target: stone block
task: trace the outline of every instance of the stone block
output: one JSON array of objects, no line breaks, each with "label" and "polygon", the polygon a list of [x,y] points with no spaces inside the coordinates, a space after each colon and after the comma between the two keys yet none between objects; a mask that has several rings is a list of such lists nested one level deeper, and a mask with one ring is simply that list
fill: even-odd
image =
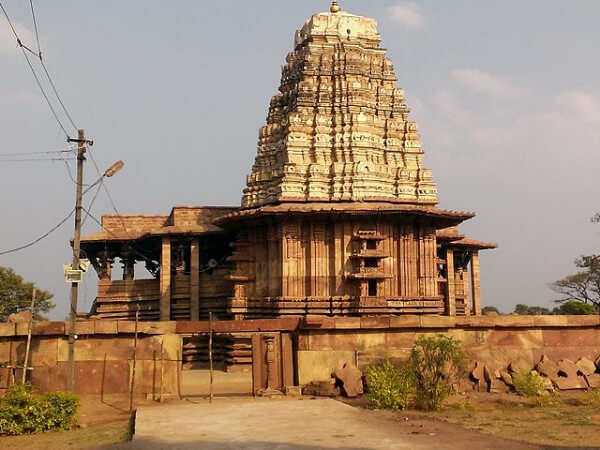
[{"label": "stone block", "polygon": [[487,337],[487,344],[491,347],[504,347],[522,349],[542,348],[544,343],[543,338],[542,331],[534,329],[522,329],[512,330],[499,328],[490,331]]},{"label": "stone block", "polygon": [[593,374],[585,376],[584,377],[587,383],[590,388],[596,388],[600,387],[600,374],[598,373],[593,373]]},{"label": "stone block", "polygon": [[[64,335],[66,332],[66,326],[65,322],[50,322],[45,321],[41,322],[34,322],[33,333],[37,335]],[[24,334],[28,334],[26,328]]]},{"label": "stone block", "polygon": [[353,363],[355,358],[354,351],[297,351],[298,377],[299,384],[306,384],[312,381],[319,380],[328,380],[334,372],[341,369],[345,363]]},{"label": "stone block", "polygon": [[536,366],[537,371],[541,374],[551,379],[554,379],[554,377],[558,376],[558,364],[551,360],[547,355],[543,355],[540,361]]},{"label": "stone block", "polygon": [[453,328],[455,325],[455,318],[446,316],[438,316],[432,315],[430,316],[420,316],[420,323],[421,327],[426,328],[438,328],[442,329],[449,328]]},{"label": "stone block", "polygon": [[62,339],[62,335],[61,338],[51,337],[41,337],[32,339],[30,351],[30,366],[37,368],[42,367],[55,367],[58,361],[58,341]]},{"label": "stone block", "polygon": [[598,327],[600,324],[600,315],[570,315],[566,316],[568,321],[568,325],[571,327]]},{"label": "stone block", "polygon": [[539,327],[564,327],[568,326],[567,316],[549,315],[539,315],[534,317],[534,326]]},{"label": "stone block", "polygon": [[368,317],[360,317],[360,327],[363,329],[390,328],[390,316],[375,316],[371,317],[367,316]]},{"label": "stone block", "polygon": [[579,359],[575,363],[579,373],[582,375],[587,376],[592,374],[596,372],[596,366],[594,362],[587,358],[584,357]]},{"label": "stone block", "polygon": [[390,328],[419,328],[421,324],[419,316],[415,315],[407,315],[403,316],[390,316]]},{"label": "stone block", "polygon": [[360,317],[334,317],[334,327],[337,329],[360,329],[361,322]]},{"label": "stone block", "polygon": [[95,334],[95,321],[78,321],[77,320],[75,329],[78,336],[91,335]]},{"label": "stone block", "polygon": [[15,335],[16,331],[16,325],[13,323],[0,323],[0,336],[4,337],[13,336]]},{"label": "stone block", "polygon": [[342,384],[342,391],[344,395],[350,398],[353,398],[363,394],[362,372],[355,366],[351,363],[346,363],[342,368],[334,373],[335,378],[339,380]]},{"label": "stone block", "polygon": [[468,328],[491,328],[495,327],[496,316],[458,316],[454,318],[455,320],[455,326],[459,327]]},{"label": "stone block", "polygon": [[95,328],[95,334],[117,334],[118,332],[117,321],[109,320],[96,320],[94,324]]},{"label": "stone block", "polygon": [[139,329],[141,333],[148,334],[163,334],[176,333],[176,321],[163,321],[161,322],[141,322],[139,325]]},{"label": "stone block", "polygon": [[547,328],[549,329],[543,329],[542,332],[544,347],[599,347],[600,349],[600,330],[595,328],[579,328],[557,329]]},{"label": "stone block", "polygon": [[510,373],[515,374],[527,372],[531,371],[533,367],[532,366],[529,362],[522,359],[518,359],[510,363],[508,368]]},{"label": "stone block", "polygon": [[17,322],[15,323],[14,323],[16,331],[15,334],[18,336],[27,336],[29,329],[29,324],[26,322]]},{"label": "stone block", "polygon": [[[118,333],[121,334],[121,333],[126,334],[134,334],[135,332],[135,325],[136,327],[135,321],[117,321],[117,325]],[[139,322],[138,324],[138,333],[139,331]]]},{"label": "stone block", "polygon": [[508,315],[506,316],[497,316],[495,320],[495,326],[498,328],[529,328],[534,326],[534,316],[520,315]]}]

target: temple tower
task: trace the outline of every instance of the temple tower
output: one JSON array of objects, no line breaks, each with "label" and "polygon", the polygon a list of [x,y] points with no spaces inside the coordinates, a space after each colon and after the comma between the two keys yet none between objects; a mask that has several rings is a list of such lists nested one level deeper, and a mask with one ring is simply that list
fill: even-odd
[{"label": "temple tower", "polygon": [[463,274],[470,257],[460,253],[459,263],[452,262],[449,276],[445,257],[448,244],[438,244],[437,233],[475,215],[437,209],[437,190],[430,171],[423,166],[423,153],[417,123],[410,120],[403,90],[397,87],[393,64],[381,46],[376,20],[342,12],[334,1],[330,11],[313,15],[295,35],[293,50],[288,54],[282,70],[279,92],[272,97],[265,125],[260,128],[257,154],[243,194],[240,210],[216,221],[222,227],[238,232],[232,259],[235,265],[231,278],[234,284],[234,294],[230,302],[230,312],[240,318],[297,314],[398,314],[403,313],[466,314],[476,311],[456,296],[455,265],[459,273],[464,292]]}]

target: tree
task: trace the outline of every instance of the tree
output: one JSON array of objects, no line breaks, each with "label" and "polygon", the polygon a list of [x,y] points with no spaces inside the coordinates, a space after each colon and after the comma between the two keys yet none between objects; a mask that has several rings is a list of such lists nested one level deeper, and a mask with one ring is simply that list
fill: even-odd
[{"label": "tree", "polygon": [[554,314],[563,315],[593,315],[598,314],[594,306],[578,301],[567,301],[558,307],[554,309]]},{"label": "tree", "polygon": [[[554,301],[561,303],[573,301],[581,302],[593,306],[597,312],[600,311],[600,255],[591,255],[589,256],[582,256],[575,261],[575,266],[582,270],[555,282],[551,284],[551,289],[562,296]],[[597,220],[600,221],[600,216]]]},{"label": "tree", "polygon": [[515,308],[514,313],[518,315],[548,315],[552,314],[549,308],[542,307],[538,306],[531,306],[523,304],[517,304]]},{"label": "tree", "polygon": [[[27,282],[19,275],[15,273],[13,269],[0,266],[0,321],[6,321],[9,315],[25,308],[30,308],[32,292],[35,285],[31,282]],[[45,313],[55,306],[51,301],[53,295],[49,292],[36,288],[36,299],[34,305],[34,314],[39,317],[41,313]]]},{"label": "tree", "polygon": [[494,306],[486,306],[482,308],[482,314],[491,313],[501,314],[500,313],[500,311]]}]

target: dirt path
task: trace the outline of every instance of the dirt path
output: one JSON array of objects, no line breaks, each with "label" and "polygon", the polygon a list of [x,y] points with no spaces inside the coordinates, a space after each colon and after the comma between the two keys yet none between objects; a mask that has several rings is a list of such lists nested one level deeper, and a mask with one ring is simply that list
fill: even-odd
[{"label": "dirt path", "polygon": [[497,449],[501,448],[520,449],[530,449],[534,447],[466,430],[451,424],[410,417],[404,418],[393,413],[358,409],[330,399],[303,399],[299,400],[279,399],[216,399],[212,405],[205,401],[176,403],[154,407],[140,407],[137,412],[134,438],[132,442],[119,445],[115,448],[142,449],[185,448],[238,449],[305,449],[328,448],[364,449]]}]

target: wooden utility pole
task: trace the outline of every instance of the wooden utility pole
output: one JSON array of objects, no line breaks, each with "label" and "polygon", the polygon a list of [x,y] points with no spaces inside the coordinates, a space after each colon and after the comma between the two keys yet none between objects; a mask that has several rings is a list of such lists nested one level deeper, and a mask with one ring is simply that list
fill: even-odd
[{"label": "wooden utility pole", "polygon": [[34,315],[34,308],[36,293],[36,289],[34,286],[32,293],[32,297],[31,301],[30,310],[31,315],[29,319],[27,339],[25,355],[24,363],[23,364],[22,383],[25,384],[27,371],[29,367],[29,357],[31,344],[33,323]]},{"label": "wooden utility pole", "polygon": [[209,342],[208,346],[209,356],[209,374],[210,378],[209,391],[209,402],[212,403],[213,401],[213,380],[214,382],[213,373],[213,355],[212,351],[213,343],[213,325],[212,312],[209,312]]},{"label": "wooden utility pole", "polygon": [[[82,206],[83,166],[85,160],[86,144],[84,129],[78,131],[78,139],[70,141],[78,143],[77,152],[77,176],[76,195],[75,218],[75,227],[73,245],[73,260],[71,269],[79,271],[80,259],[81,218]],[[74,357],[76,334],[76,318],[78,299],[78,282],[71,282],[70,310],[70,325],[68,341],[67,391],[73,392],[74,383]]]}]

